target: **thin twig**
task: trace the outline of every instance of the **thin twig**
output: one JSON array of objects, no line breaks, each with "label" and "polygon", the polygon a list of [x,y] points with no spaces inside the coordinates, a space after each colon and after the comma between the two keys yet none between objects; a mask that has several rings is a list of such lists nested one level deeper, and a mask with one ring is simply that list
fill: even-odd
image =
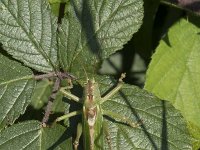
[{"label": "thin twig", "polygon": [[73,77],[75,76],[68,74],[70,73],[62,72],[51,72],[49,73],[40,75],[36,75],[34,76],[35,80],[41,80],[45,78],[58,77],[61,79],[67,78],[75,80],[73,79],[76,79],[76,77]]},{"label": "thin twig", "polygon": [[57,76],[55,72],[51,72],[47,74],[37,75],[34,76],[35,80],[41,80],[45,78],[49,78]]},{"label": "thin twig", "polygon": [[56,95],[59,89],[61,80],[59,79],[61,78],[56,78],[56,81],[55,81],[51,96],[49,98],[46,109],[45,108],[45,113],[43,118],[42,121],[42,126],[45,127],[46,127],[46,125],[49,119],[50,113],[51,115],[51,111],[54,99],[56,98]]},{"label": "thin twig", "polygon": [[45,127],[46,127],[46,125],[49,119],[49,115],[50,116],[53,103],[54,99],[55,101],[56,95],[57,93],[60,88],[61,79],[62,80],[66,78],[71,79],[69,80],[76,79],[75,77],[67,73],[59,72],[52,72],[47,74],[35,76],[35,79],[38,80],[46,78],[56,77],[56,80],[54,84],[52,92],[48,100],[47,107],[46,107],[44,116],[42,120],[42,126]]}]

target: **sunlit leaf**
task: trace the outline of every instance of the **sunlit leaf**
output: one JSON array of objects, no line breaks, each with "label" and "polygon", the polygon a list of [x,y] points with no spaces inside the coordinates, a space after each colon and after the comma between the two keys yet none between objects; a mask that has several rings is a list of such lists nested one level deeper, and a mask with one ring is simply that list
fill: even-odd
[{"label": "sunlit leaf", "polygon": [[46,72],[54,70],[57,66],[57,56],[56,33],[57,28],[56,21],[56,17],[53,17],[51,12],[47,1],[35,0],[0,0],[0,40],[3,45],[3,48],[16,59],[21,61],[28,66],[33,68],[39,71]]},{"label": "sunlit leaf", "polygon": [[147,74],[147,78],[145,88],[153,93],[162,99],[170,101],[175,107],[181,111],[186,120],[192,124],[192,126],[196,126],[196,128],[200,128],[200,92],[200,78],[199,74],[200,70],[199,63],[200,65],[200,35],[199,37],[200,30],[198,27],[187,21],[182,19],[173,26],[169,31],[167,35],[169,40],[167,42],[164,38],[161,42],[152,58]]}]

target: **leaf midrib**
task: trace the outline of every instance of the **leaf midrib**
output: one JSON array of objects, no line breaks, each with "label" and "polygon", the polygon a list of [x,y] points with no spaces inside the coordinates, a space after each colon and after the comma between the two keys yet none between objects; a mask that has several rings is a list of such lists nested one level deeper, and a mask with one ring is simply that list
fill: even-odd
[{"label": "leaf midrib", "polygon": [[34,76],[32,75],[27,75],[29,76],[25,76],[21,78],[16,78],[5,82],[1,82],[0,85],[0,86],[9,84],[10,83],[16,82],[22,80],[26,80],[33,79]]}]

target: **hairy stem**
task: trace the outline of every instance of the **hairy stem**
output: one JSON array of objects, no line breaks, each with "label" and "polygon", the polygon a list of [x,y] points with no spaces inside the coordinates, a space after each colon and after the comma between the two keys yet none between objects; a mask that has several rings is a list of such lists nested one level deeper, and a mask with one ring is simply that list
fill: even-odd
[{"label": "hairy stem", "polygon": [[57,76],[55,72],[51,72],[49,73],[40,75],[36,75],[33,77],[37,80],[41,80],[45,78],[57,77],[55,76]]},{"label": "hairy stem", "polygon": [[41,80],[45,78],[57,77],[61,79],[65,79],[66,78],[75,80],[73,79],[76,79],[74,76],[69,74],[70,73],[62,72],[48,72],[50,73],[40,75],[36,75],[33,77],[37,80]]},{"label": "hairy stem", "polygon": [[48,122],[50,114],[51,114],[51,110],[53,102],[53,101],[55,98],[60,85],[60,81],[61,82],[59,78],[57,78],[54,84],[54,85],[51,96],[49,98],[47,106],[45,110],[45,112],[44,116],[42,120],[42,124],[45,128],[47,122]]}]

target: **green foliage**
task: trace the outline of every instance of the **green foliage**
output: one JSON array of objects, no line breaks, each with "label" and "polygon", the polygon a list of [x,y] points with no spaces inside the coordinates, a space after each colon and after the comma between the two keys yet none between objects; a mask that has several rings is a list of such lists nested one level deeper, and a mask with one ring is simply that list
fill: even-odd
[{"label": "green foliage", "polygon": [[[110,100],[105,102],[102,106],[104,110],[108,110],[129,118],[135,122],[138,118],[142,119],[142,126],[137,128],[132,128],[120,123],[120,119],[119,122],[114,122],[109,119],[105,121],[107,121],[109,125],[109,130],[111,137],[112,145],[116,150],[127,149],[160,149],[164,148],[173,149],[191,149],[190,144],[191,140],[186,130],[185,122],[179,112],[175,110],[173,106],[167,102],[158,100],[159,99],[143,90],[131,85],[125,84],[120,91],[120,92],[113,96]],[[121,144],[121,142],[125,143],[127,144]],[[101,81],[104,82],[109,82],[107,81]]]},{"label": "green foliage", "polygon": [[14,124],[12,123],[18,118],[20,114],[23,114],[27,106],[30,104],[32,92],[35,85],[35,81],[33,79],[33,75],[31,70],[30,69],[23,66],[19,63],[15,61],[9,59],[1,54],[0,55],[0,106],[0,129],[10,124]]},{"label": "green foliage", "polygon": [[[200,109],[200,96],[199,92],[200,88],[200,78],[198,72],[200,72],[199,64],[200,62],[199,55],[200,57],[199,49],[200,37],[199,35],[200,29],[196,26],[185,20],[180,20],[170,29],[167,35],[168,41],[164,38],[160,43],[155,54],[153,56],[147,74],[147,79],[146,83],[145,88],[155,94],[162,99],[168,100],[173,103],[174,106],[181,111],[184,117],[191,123],[199,128],[200,122],[200,115],[199,117]],[[195,133],[198,134],[198,132]]]},{"label": "green foliage", "polygon": [[[63,114],[82,109],[82,105],[65,98],[59,90],[55,91],[56,81],[60,81],[60,87],[68,86],[65,77],[57,75],[64,71],[77,78],[72,80],[73,86],[70,92],[78,97],[82,97],[83,87],[87,77],[94,78],[99,85],[103,97],[117,84],[116,79],[106,75],[97,75],[98,71],[105,74],[110,71],[104,70],[109,64],[115,74],[123,72],[124,62],[128,57],[123,58],[122,53],[117,53],[133,36],[131,53],[138,52],[131,61],[131,69],[139,72],[146,68],[151,52],[156,45],[154,40],[159,37],[153,37],[156,12],[160,3],[159,0],[155,1],[141,0],[111,0],[107,1],[97,0],[49,0],[49,2],[41,0],[0,0],[0,40],[1,44],[0,53],[0,149],[51,149],[72,150],[75,137],[77,124],[81,121],[80,116],[74,116],[62,123],[54,123],[55,119]],[[199,91],[200,86],[198,73],[199,69],[199,27],[183,19],[172,27],[156,49],[148,69],[145,87],[148,91],[129,84],[124,84],[120,90],[100,106],[107,112],[115,112],[103,117],[107,125],[111,143],[105,140],[102,146],[105,150],[112,146],[112,150],[131,149],[196,149],[200,148],[199,123]],[[131,127],[118,118],[117,115],[127,118],[132,122],[141,122],[140,126],[135,128]],[[44,115],[44,111],[50,114],[48,122],[49,127],[42,126],[41,121]],[[50,111],[46,107],[48,100],[53,100]],[[63,16],[60,16],[60,9],[63,3],[65,7],[62,12]],[[82,139],[80,141],[79,150],[83,147]],[[117,68],[114,64],[120,64]],[[38,78],[43,75],[47,77]],[[102,132],[104,137],[106,132]],[[148,92],[154,93],[155,96]],[[171,101],[168,102],[160,99]]]},{"label": "green foliage", "polygon": [[85,2],[73,1],[72,6],[68,8],[67,15],[63,18],[63,22],[59,29],[60,30],[59,39],[59,54],[60,62],[62,66],[65,70],[70,72],[76,75],[76,72],[78,72],[77,76],[81,77],[80,71],[80,67],[84,67],[88,73],[93,73],[98,66],[98,63],[109,56],[109,55],[122,48],[125,43],[129,40],[133,33],[135,33],[139,28],[141,26],[143,15],[142,1],[138,0],[120,1],[110,0],[105,2],[101,1],[92,2],[94,1],[83,1]]},{"label": "green foliage", "polygon": [[59,16],[60,10],[60,8],[61,10],[63,5],[64,7],[63,6],[64,9],[63,8],[64,11],[65,12],[61,12],[65,14],[67,11],[69,4],[69,0],[48,0],[49,4],[50,2],[52,12],[57,16]]},{"label": "green foliage", "polygon": [[167,42],[164,38],[160,43],[156,52],[153,56],[149,68],[147,75],[147,80],[145,88],[150,91],[151,91],[157,95],[162,99],[166,99],[171,101],[174,105],[174,106],[182,111],[185,117],[190,121],[198,125],[200,124],[200,116],[198,115],[200,112],[200,102],[198,99],[200,96],[198,91],[200,90],[200,78],[198,74],[200,71],[199,65],[200,61],[199,56],[199,47],[200,37],[198,34],[200,31],[200,29],[192,24],[185,20],[181,20],[181,21],[175,24],[170,30],[167,35],[170,42]]},{"label": "green foliage", "polygon": [[50,95],[51,95],[52,87],[52,82],[48,81],[50,80],[45,79],[37,83],[37,86],[35,87],[34,92],[31,99],[31,104],[34,109],[39,109],[43,107],[45,103],[47,103],[48,100]]},{"label": "green foliage", "polygon": [[43,128],[41,127],[41,123],[37,121],[25,121],[27,122],[19,123],[0,132],[0,148],[3,149],[12,149],[10,150],[19,149],[27,149],[34,150],[39,149],[43,150],[48,149],[66,149],[70,147],[71,146],[70,139],[67,140],[67,134],[62,136],[63,133],[65,133],[65,128],[60,125],[56,125],[51,127],[52,128]]},{"label": "green foliage", "polygon": [[0,27],[0,38],[4,48],[10,54],[16,59],[22,61],[26,65],[39,71],[44,72],[48,72],[56,69],[57,63],[57,54],[56,31],[57,27],[56,22],[56,17],[52,16],[48,5],[46,1],[36,0],[28,1],[16,0],[18,1],[2,0],[0,3],[1,11],[0,16],[1,20]]}]

